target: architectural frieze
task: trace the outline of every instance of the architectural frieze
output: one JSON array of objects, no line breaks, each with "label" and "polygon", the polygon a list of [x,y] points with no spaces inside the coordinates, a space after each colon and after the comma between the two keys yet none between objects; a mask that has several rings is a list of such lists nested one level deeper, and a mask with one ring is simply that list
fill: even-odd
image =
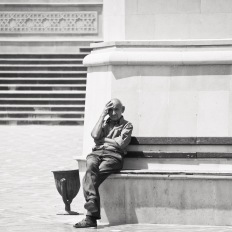
[{"label": "architectural frieze", "polygon": [[98,29],[97,12],[95,11],[61,12],[57,12],[51,11],[53,12],[0,12],[0,33],[59,33],[94,34],[98,33]]}]

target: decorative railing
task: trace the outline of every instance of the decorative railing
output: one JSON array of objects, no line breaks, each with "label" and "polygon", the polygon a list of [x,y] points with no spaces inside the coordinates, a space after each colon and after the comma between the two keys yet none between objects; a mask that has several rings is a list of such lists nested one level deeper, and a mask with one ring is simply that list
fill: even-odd
[{"label": "decorative railing", "polygon": [[94,34],[98,33],[98,22],[97,17],[98,19],[97,11],[89,11],[57,12],[51,11],[53,12],[0,12],[0,33],[59,33]]}]

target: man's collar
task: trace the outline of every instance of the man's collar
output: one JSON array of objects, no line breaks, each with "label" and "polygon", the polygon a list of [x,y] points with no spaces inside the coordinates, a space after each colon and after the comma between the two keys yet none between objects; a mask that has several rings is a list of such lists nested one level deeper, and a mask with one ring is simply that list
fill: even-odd
[{"label": "man's collar", "polygon": [[123,117],[122,115],[117,121],[114,121],[110,119],[110,116],[106,121],[106,123],[111,123],[115,125],[120,125],[124,118]]}]

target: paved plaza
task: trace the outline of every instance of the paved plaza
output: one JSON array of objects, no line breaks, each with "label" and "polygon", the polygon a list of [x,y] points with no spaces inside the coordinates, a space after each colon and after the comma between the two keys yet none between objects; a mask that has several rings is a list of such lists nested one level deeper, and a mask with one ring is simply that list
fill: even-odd
[{"label": "paved plaza", "polygon": [[[0,133],[1,134],[0,147],[0,232],[12,232],[16,231],[25,232],[61,232],[84,231],[92,231],[92,229],[76,229],[71,226],[83,218],[85,211],[80,207],[80,203],[77,196],[71,205],[73,210],[77,211],[82,214],[78,216],[57,215],[57,213],[62,213],[64,210],[64,205],[61,198],[56,189],[53,176],[50,170],[69,169],[77,169],[77,164],[73,157],[81,154],[82,150],[82,141],[83,127],[79,126],[0,126]],[[213,232],[232,231],[232,227],[189,226],[161,225],[124,225],[112,226],[101,224],[96,231],[131,231],[135,232],[140,231],[174,232],[181,231],[198,232],[206,231]]]}]

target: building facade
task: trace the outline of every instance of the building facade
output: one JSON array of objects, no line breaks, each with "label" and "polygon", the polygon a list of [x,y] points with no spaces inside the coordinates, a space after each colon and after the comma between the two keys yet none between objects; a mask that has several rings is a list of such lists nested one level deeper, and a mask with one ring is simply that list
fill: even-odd
[{"label": "building facade", "polygon": [[82,64],[83,58],[90,52],[89,45],[93,42],[98,42],[103,40],[102,22],[102,1],[75,1],[71,0],[63,1],[49,1],[45,0],[37,1],[18,1],[0,1],[0,51],[1,93],[0,124],[9,125],[31,125],[35,124],[56,125],[83,125],[84,119],[85,94],[86,86],[86,77],[87,69]]}]

